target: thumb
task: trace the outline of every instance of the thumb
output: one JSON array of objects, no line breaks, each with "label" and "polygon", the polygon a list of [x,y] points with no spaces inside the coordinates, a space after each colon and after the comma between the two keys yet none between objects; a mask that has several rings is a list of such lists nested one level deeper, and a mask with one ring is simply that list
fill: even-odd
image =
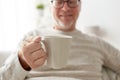
[{"label": "thumb", "polygon": [[39,36],[38,36],[34,38],[33,41],[33,42],[38,43],[41,41],[41,37]]}]

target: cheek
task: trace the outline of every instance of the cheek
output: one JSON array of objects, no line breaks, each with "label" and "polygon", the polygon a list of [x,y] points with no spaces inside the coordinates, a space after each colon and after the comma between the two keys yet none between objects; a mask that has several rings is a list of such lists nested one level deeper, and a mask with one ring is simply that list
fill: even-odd
[{"label": "cheek", "polygon": [[55,18],[58,16],[58,11],[56,9],[52,9],[52,13]]},{"label": "cheek", "polygon": [[55,19],[58,19],[59,17],[59,12],[57,10],[53,10],[53,15]]},{"label": "cheek", "polygon": [[73,10],[74,17],[78,17],[80,12],[80,9],[77,9]]}]

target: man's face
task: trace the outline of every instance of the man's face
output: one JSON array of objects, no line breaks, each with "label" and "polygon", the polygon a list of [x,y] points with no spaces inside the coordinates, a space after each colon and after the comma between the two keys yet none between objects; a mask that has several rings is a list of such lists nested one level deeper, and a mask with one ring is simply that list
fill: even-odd
[{"label": "man's face", "polygon": [[[59,8],[57,8],[51,4],[51,9],[53,16],[55,20],[55,24],[56,22],[55,27],[56,28],[62,30],[73,30],[75,27],[76,21],[79,15],[80,9],[80,1],[76,7],[72,8],[69,7],[67,2],[64,2],[64,3],[63,7]],[[55,0],[58,1],[67,1],[65,0]],[[77,1],[75,0],[70,0],[73,1]]]}]

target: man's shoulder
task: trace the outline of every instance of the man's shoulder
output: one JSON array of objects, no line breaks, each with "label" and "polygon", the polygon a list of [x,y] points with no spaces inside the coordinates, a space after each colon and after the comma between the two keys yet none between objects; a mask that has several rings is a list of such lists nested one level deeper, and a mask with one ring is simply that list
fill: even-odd
[{"label": "man's shoulder", "polygon": [[87,34],[84,34],[86,39],[90,41],[97,46],[102,47],[108,46],[109,47],[113,47],[113,45],[112,45],[108,42],[102,38],[98,36],[91,35]]},{"label": "man's shoulder", "polygon": [[[107,42],[103,39],[101,37],[92,35],[85,33],[82,32],[82,38],[87,41],[97,45],[108,44],[110,43]],[[81,37],[81,36],[80,35],[80,37]]]},{"label": "man's shoulder", "polygon": [[77,35],[82,38],[86,40],[95,42],[96,41],[100,40],[102,39],[96,36],[91,35],[83,32],[79,30],[77,30]]}]

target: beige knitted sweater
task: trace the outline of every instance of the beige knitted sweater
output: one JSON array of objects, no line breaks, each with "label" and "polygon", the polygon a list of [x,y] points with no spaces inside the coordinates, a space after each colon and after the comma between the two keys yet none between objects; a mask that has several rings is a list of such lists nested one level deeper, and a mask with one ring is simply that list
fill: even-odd
[{"label": "beige knitted sweater", "polygon": [[[45,28],[47,29],[37,29],[27,34],[23,40],[30,36],[41,36],[55,34],[60,34],[72,36],[72,43],[71,50],[68,57],[69,57],[69,60],[67,66],[64,68],[56,70],[50,68],[45,64],[41,67],[35,70],[33,70],[29,72],[25,71],[21,66],[17,57],[17,52],[10,57],[3,66],[4,67],[0,68],[0,80],[25,80],[25,78],[29,79],[30,80],[34,80],[31,78],[39,77],[39,80],[55,80],[60,80],[58,79],[63,80],[60,78],[65,77],[65,80],[76,80],[105,80],[104,77],[105,76],[103,72],[103,66],[106,67],[112,71],[114,71],[118,76],[120,73],[120,52],[109,44],[98,38],[97,37],[89,36],[80,32],[79,30],[75,30],[71,32],[63,32],[52,29]],[[117,80],[115,76],[114,80]],[[110,80],[109,78],[106,79]],[[51,78],[52,76],[52,79]]]}]

